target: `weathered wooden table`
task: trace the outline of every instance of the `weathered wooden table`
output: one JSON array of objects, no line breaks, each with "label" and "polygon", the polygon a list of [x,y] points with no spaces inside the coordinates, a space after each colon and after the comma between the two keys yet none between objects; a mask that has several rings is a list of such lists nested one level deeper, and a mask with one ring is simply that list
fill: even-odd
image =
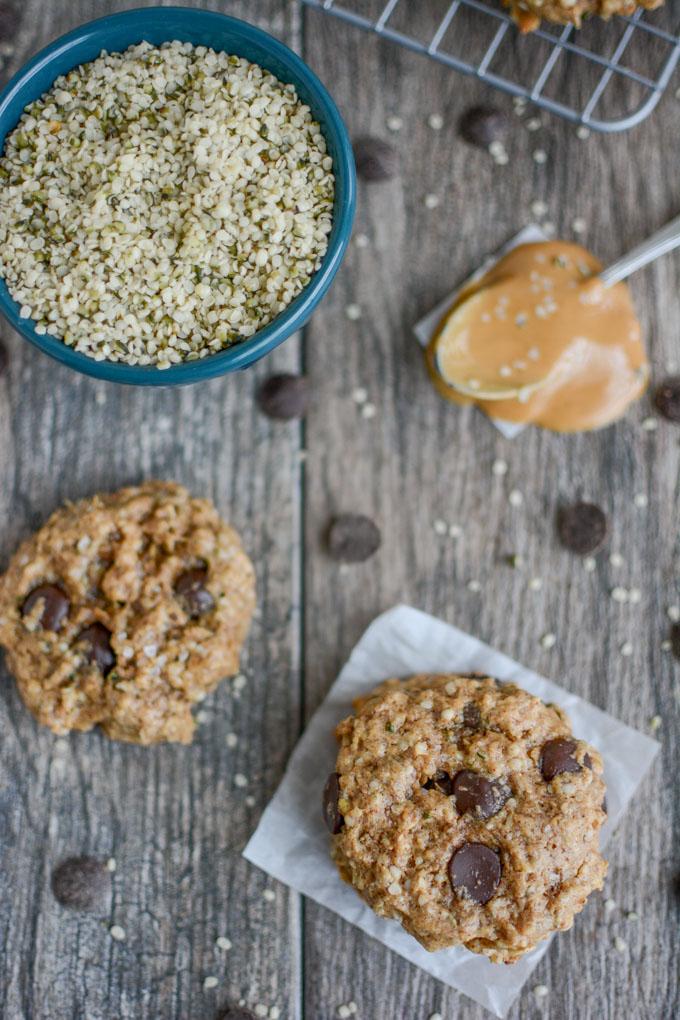
[{"label": "weathered wooden table", "polygon": [[[283,1019],[328,1020],[353,999],[359,1020],[423,1020],[436,1010],[446,1018],[480,1019],[485,1014],[327,912],[275,885],[239,856],[304,726],[362,631],[378,612],[401,600],[451,620],[642,730],[659,714],[663,753],[611,844],[607,890],[593,897],[571,932],[558,937],[510,1016],[567,1020],[668,1020],[678,1009],[678,803],[680,665],[660,645],[668,630],[667,607],[678,601],[678,429],[660,420],[657,431],[643,430],[647,399],[605,432],[568,438],[530,429],[508,443],[477,412],[448,407],[428,385],[411,324],[479,261],[529,219],[532,201],[544,200],[561,235],[570,236],[575,217],[586,219],[585,241],[606,260],[616,256],[678,211],[679,104],[671,93],[647,122],[627,135],[579,140],[570,126],[550,120],[534,135],[518,121],[505,168],[457,139],[455,122],[466,105],[490,96],[472,82],[284,0],[203,4],[255,20],[301,51],[330,85],[353,132],[385,135],[388,115],[402,117],[400,179],[360,191],[356,229],[370,238],[367,248],[354,245],[329,297],[304,333],[254,370],[200,388],[149,392],[99,384],[51,363],[2,326],[10,363],[0,381],[0,535],[2,559],[61,502],[151,477],[173,478],[212,498],[240,530],[257,567],[260,607],[243,662],[248,684],[239,694],[227,683],[201,707],[202,723],[193,746],[146,749],[111,743],[96,733],[58,740],[34,724],[6,673],[2,673],[0,759],[0,1016],[5,1020],[212,1020],[228,1000],[278,1008]],[[0,18],[6,77],[47,40],[93,16],[132,5],[105,0],[2,0]],[[671,255],[632,282],[657,378],[679,362],[680,259]],[[77,915],[58,907],[48,885],[54,863],[75,852],[116,857],[112,910],[105,916]],[[602,554],[594,574],[556,544],[553,521],[558,500],[587,495],[607,509],[613,522],[609,551],[624,556],[617,568]],[[342,570],[324,555],[322,536],[329,514],[342,510],[368,513],[383,527],[383,548],[369,563]],[[305,424],[271,424],[253,405],[255,385],[275,368],[306,371],[315,401]],[[608,594],[617,582],[642,589],[639,605],[617,605]],[[464,528],[458,542],[434,534],[437,518]],[[363,387],[378,413],[364,418],[352,395]],[[524,569],[506,567],[508,553],[522,554]],[[510,466],[503,478],[490,469],[499,456]],[[558,638],[549,652],[538,640],[548,630]],[[442,131],[427,126],[430,113],[444,115]],[[530,157],[539,144],[549,155],[545,166]],[[344,315],[351,302],[364,311],[358,322]],[[219,934],[234,943],[227,953],[214,949]],[[551,990],[540,1002],[530,989],[539,982]],[[108,934],[114,922],[126,930],[124,943]],[[525,496],[519,508],[507,501],[513,487]],[[428,192],[442,199],[436,211],[424,207]],[[540,593],[527,588],[530,575],[544,579]],[[203,989],[206,975],[220,979],[214,990]],[[613,949],[615,935],[628,943],[624,953]],[[479,594],[466,588],[471,577],[482,582]]]}]

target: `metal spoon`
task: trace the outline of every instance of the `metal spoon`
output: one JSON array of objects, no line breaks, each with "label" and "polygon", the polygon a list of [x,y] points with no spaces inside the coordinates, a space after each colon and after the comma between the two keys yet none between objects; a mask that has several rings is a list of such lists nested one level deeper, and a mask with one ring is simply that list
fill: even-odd
[{"label": "metal spoon", "polygon": [[600,273],[599,278],[605,286],[611,286],[625,279],[634,272],[661,256],[673,250],[680,245],[680,215]]}]

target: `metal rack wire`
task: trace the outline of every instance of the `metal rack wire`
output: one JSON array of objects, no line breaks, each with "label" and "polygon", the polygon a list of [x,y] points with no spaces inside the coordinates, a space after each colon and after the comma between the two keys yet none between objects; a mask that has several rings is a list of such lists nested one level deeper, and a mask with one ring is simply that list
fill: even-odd
[{"label": "metal rack wire", "polygon": [[[537,31],[522,36],[498,0],[338,0],[303,0],[307,5],[436,60],[464,74],[472,75],[513,96],[521,97],[550,112],[598,131],[623,131],[639,123],[653,110],[669,83],[680,57],[680,11],[674,0],[667,0],[666,6],[654,12],[637,11],[631,18],[618,17],[607,23],[593,17],[580,29],[543,23]],[[579,98],[570,106],[563,99],[567,77],[578,86],[569,90]]]}]

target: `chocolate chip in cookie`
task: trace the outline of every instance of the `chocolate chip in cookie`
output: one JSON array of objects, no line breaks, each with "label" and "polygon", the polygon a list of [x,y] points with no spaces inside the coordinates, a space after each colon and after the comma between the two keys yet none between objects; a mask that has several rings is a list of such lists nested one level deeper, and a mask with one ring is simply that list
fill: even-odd
[{"label": "chocolate chip in cookie", "polygon": [[459,814],[470,812],[483,820],[497,814],[508,798],[509,792],[497,781],[491,780],[472,770],[461,770],[454,776],[452,784],[452,794]]},{"label": "chocolate chip in cookie", "polygon": [[263,382],[258,391],[257,400],[260,410],[267,416],[275,420],[286,421],[304,417],[308,408],[308,380],[303,376],[290,373],[280,373],[271,376]]},{"label": "chocolate chip in cookie", "polygon": [[328,551],[333,558],[346,563],[356,563],[365,561],[375,553],[381,544],[381,536],[379,528],[371,519],[363,515],[355,514],[343,514],[333,518],[328,531]]},{"label": "chocolate chip in cookie", "polygon": [[558,775],[566,772],[573,773],[581,771],[581,767],[574,757],[574,753],[576,749],[576,742],[567,738],[559,737],[547,741],[543,746],[540,761],[540,769],[544,779],[549,782]]},{"label": "chocolate chip in cookie", "polygon": [[558,533],[561,543],[569,550],[580,555],[588,555],[597,551],[602,545],[607,537],[608,527],[607,517],[600,507],[592,503],[582,501],[559,509],[557,520]]},{"label": "chocolate chip in cookie", "polygon": [[344,824],[344,820],[339,808],[340,787],[339,786],[339,774],[335,772],[329,775],[324,788],[323,797],[323,813],[326,825],[330,833],[334,835],[338,834],[342,829]]},{"label": "chocolate chip in cookie", "polygon": [[21,611],[23,616],[28,616],[38,603],[42,603],[42,609],[38,622],[43,629],[51,631],[58,632],[69,612],[70,606],[69,598],[61,587],[55,584],[43,584],[32,590],[24,600]]},{"label": "chocolate chip in cookie", "polygon": [[97,666],[103,676],[107,676],[117,661],[111,645],[111,633],[103,624],[96,622],[79,633],[76,642],[83,645],[85,656],[88,662]]},{"label": "chocolate chip in cookie", "polygon": [[654,395],[654,405],[661,415],[668,420],[674,423],[680,423],[680,376],[672,376],[664,380],[656,389]]},{"label": "chocolate chip in cookie", "polygon": [[475,730],[479,729],[481,725],[481,713],[479,707],[473,702],[468,702],[463,709],[463,723],[465,727]]},{"label": "chocolate chip in cookie", "polygon": [[174,590],[178,599],[189,616],[193,618],[200,617],[214,608],[214,598],[205,586],[208,574],[207,566],[203,565],[188,570],[181,574],[175,583]]},{"label": "chocolate chip in cookie", "polygon": [[451,776],[445,771],[439,770],[429,779],[424,783],[424,788],[429,790],[434,789],[446,796],[452,796],[453,792],[453,781]]},{"label": "chocolate chip in cookie", "polygon": [[454,891],[465,895],[481,906],[489,901],[495,893],[501,880],[502,870],[500,856],[495,850],[479,842],[470,842],[462,845],[453,855],[449,863],[449,878]]},{"label": "chocolate chip in cookie", "polygon": [[104,907],[110,891],[110,874],[104,862],[91,856],[81,856],[66,859],[54,870],[51,880],[51,888],[55,897],[63,906],[76,910],[93,910]]}]

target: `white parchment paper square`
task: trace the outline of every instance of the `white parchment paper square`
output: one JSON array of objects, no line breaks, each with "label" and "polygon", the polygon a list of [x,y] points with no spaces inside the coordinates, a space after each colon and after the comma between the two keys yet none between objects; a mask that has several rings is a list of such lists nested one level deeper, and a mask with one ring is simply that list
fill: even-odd
[{"label": "white parchment paper square", "polygon": [[470,997],[500,1017],[504,1016],[548,946],[549,939],[513,966],[497,965],[460,947],[429,954],[394,921],[379,918],[339,876],[329,854],[329,839],[321,813],[322,790],[328,774],[333,771],[337,750],[333,732],[338,722],[352,711],[352,699],[371,690],[381,680],[421,672],[483,672],[503,680],[511,680],[546,701],[557,703],[567,711],[575,734],[594,745],[604,757],[608,818],[603,830],[603,842],[609,837],[659,749],[659,744],[456,628],[410,607],[398,606],[377,618],[364,634],[294,750],[283,779],[244,852],[246,858],[283,883],[332,910],[436,978]]},{"label": "white parchment paper square", "polygon": [[[529,225],[517,234],[498,251],[483,262],[480,268],[439,303],[412,328],[422,348],[426,348],[446,314],[451,308],[458,294],[470,284],[482,276],[507,253],[520,244],[538,242],[548,240],[545,234],[537,225]],[[525,424],[505,421],[498,419],[490,418],[490,420],[506,438],[513,438],[526,428]]]}]

